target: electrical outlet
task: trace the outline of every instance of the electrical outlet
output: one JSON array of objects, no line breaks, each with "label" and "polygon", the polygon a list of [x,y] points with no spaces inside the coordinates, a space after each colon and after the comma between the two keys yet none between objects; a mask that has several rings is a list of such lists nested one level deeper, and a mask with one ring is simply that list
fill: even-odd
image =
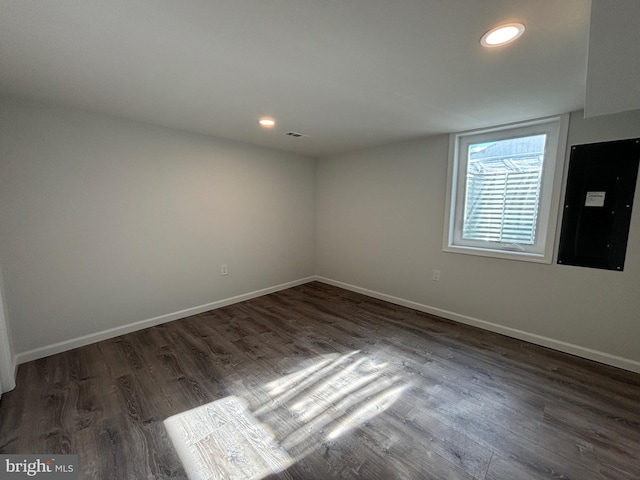
[{"label": "electrical outlet", "polygon": [[435,281],[439,282],[440,281],[440,277],[441,273],[440,270],[435,270],[435,268],[432,272],[432,280]]},{"label": "electrical outlet", "polygon": [[220,265],[220,274],[221,276],[225,276],[228,275],[228,266],[226,265]]}]

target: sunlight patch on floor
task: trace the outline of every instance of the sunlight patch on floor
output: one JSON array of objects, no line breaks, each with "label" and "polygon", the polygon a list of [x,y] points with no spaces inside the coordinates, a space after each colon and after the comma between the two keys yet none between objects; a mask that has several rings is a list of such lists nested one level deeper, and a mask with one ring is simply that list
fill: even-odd
[{"label": "sunlight patch on floor", "polygon": [[282,471],[292,464],[293,460],[284,449],[278,446],[273,434],[258,421],[253,416],[247,409],[247,403],[234,395],[171,417],[164,422],[166,428],[190,479],[223,479],[237,480],[261,478],[271,473]]},{"label": "sunlight patch on floor", "polygon": [[188,475],[191,480],[220,479],[241,480],[258,479],[284,470],[328,441],[334,441],[346,433],[361,426],[390,407],[401,395],[408,385],[388,362],[376,361],[357,350],[344,355],[332,354],[323,356],[304,368],[265,385],[261,391],[247,397],[266,398],[261,405],[250,405],[249,399],[230,396],[173,416],[164,421],[165,426]]}]

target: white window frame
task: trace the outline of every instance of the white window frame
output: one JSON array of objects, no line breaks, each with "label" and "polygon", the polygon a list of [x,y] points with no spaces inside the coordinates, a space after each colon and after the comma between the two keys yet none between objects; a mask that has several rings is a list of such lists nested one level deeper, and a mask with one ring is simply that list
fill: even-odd
[{"label": "white window frame", "polygon": [[[449,158],[443,244],[443,251],[457,253],[550,264],[552,262],[566,150],[569,121],[569,114],[495,127],[451,134],[449,145]],[[468,159],[468,145],[528,136],[546,133],[546,138],[539,207],[537,219],[536,240],[535,245],[509,244],[471,240],[462,238],[467,167]]]}]

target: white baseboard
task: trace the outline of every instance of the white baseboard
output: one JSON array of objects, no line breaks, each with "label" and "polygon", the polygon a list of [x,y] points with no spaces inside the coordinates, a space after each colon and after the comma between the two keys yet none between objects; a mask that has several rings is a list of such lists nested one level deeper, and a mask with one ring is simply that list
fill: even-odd
[{"label": "white baseboard", "polygon": [[514,338],[574,355],[608,365],[631,371],[640,374],[640,362],[558,340],[505,326],[438,308],[411,301],[353,285],[316,275],[315,280],[351,291],[430,314],[497,333]]},{"label": "white baseboard", "polygon": [[118,336],[201,313],[230,305],[314,281],[316,277],[309,277],[258,290],[179,311],[144,320],[94,333],[20,353],[15,356],[17,365],[73,349]]}]

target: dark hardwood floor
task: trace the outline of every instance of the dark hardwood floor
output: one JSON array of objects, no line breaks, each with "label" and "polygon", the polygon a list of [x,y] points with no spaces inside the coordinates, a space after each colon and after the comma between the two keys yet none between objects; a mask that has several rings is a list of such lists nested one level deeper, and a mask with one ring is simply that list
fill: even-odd
[{"label": "dark hardwood floor", "polygon": [[[628,480],[640,478],[640,375],[613,368],[315,282],[270,295],[112,339],[19,366],[16,389],[0,399],[0,453],[74,453],[79,455],[80,479],[160,479],[187,478],[174,444],[186,440],[167,432],[169,423],[190,431],[195,443],[182,449],[228,478],[241,478],[267,456],[244,443],[264,441],[266,431],[276,455],[283,454],[282,472],[271,471],[269,478],[296,479],[358,478],[377,479],[523,479]],[[238,418],[235,428],[220,405],[228,405]],[[205,470],[199,478],[216,478]]]}]

